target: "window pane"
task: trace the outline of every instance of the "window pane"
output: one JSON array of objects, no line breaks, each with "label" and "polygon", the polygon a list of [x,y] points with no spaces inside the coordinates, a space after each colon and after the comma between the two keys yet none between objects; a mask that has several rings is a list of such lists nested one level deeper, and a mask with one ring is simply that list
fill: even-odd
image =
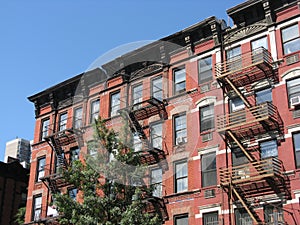
[{"label": "window pane", "polygon": [[143,86],[141,85],[139,85],[133,88],[133,104],[138,104],[136,103],[142,102],[143,90]]},{"label": "window pane", "polygon": [[199,83],[203,83],[212,80],[212,58],[211,56],[206,58],[198,60],[199,77]]},{"label": "window pane", "polygon": [[91,113],[90,122],[93,123],[95,119],[98,119],[99,115],[100,105],[100,101],[99,99],[94,101],[91,104]]},{"label": "window pane", "polygon": [[214,106],[212,105],[208,105],[210,106],[202,107],[200,110],[200,119],[201,123],[200,126],[200,130],[201,132],[215,128],[214,127]]},{"label": "window pane", "polygon": [[34,199],[33,212],[32,216],[32,220],[36,220],[40,219],[41,210],[42,206],[42,196],[35,196]]},{"label": "window pane", "polygon": [[114,116],[116,116],[118,113],[119,108],[120,110],[120,92],[118,92],[111,95],[111,110],[110,108],[111,117]]},{"label": "window pane", "polygon": [[188,174],[187,167],[187,163],[185,162],[181,163],[176,163],[175,166],[175,171],[176,187],[175,191],[176,193],[189,190],[188,189],[188,177],[187,179]]},{"label": "window pane", "polygon": [[152,147],[160,149],[162,149],[162,123],[158,123],[158,124],[151,125],[151,139]]},{"label": "window pane", "polygon": [[289,54],[300,50],[300,38],[296,38],[298,39],[295,39],[284,44],[284,54]]},{"label": "window pane", "polygon": [[270,140],[272,141],[268,141],[260,143],[261,153],[261,158],[275,157],[278,156],[277,144],[275,140]]},{"label": "window pane", "polygon": [[153,79],[152,82],[152,96],[157,99],[160,100],[164,99],[163,98],[162,83],[162,77],[158,77],[160,78]]},{"label": "window pane", "polygon": [[174,86],[175,86],[174,90],[175,94],[180,93],[186,90],[186,75],[185,68],[177,70],[174,71]]},{"label": "window pane", "polygon": [[[174,118],[174,122],[175,140],[175,145],[181,144],[181,142],[180,141],[186,142],[185,138],[187,137],[186,128],[186,115],[179,115],[181,116],[177,116]],[[180,139],[184,139],[185,140],[178,140]]]},{"label": "window pane", "polygon": [[175,217],[175,225],[188,225],[188,216],[187,215],[185,216]]},{"label": "window pane", "polygon": [[243,102],[240,98],[233,98],[235,99],[231,99],[230,102],[231,105],[230,109],[231,107],[231,112],[233,112],[244,109],[245,107],[245,106]]},{"label": "window pane", "polygon": [[72,149],[71,152],[71,162],[74,162],[75,160],[79,160],[80,149],[78,148],[74,149]]},{"label": "window pane", "polygon": [[209,186],[216,185],[217,181],[216,174],[216,154],[214,153],[210,153],[202,156],[201,164],[202,176],[202,186],[205,187]]},{"label": "window pane", "polygon": [[296,24],[292,26],[284,29],[282,29],[282,36],[283,42],[286,42],[296,38],[299,37],[299,31],[298,24]]},{"label": "window pane", "polygon": [[300,166],[300,133],[296,133],[298,134],[294,134],[293,136],[295,152],[296,167],[299,168]]},{"label": "window pane", "polygon": [[69,189],[68,192],[70,198],[74,200],[76,200],[77,193],[77,189],[75,188],[71,189]]},{"label": "window pane", "polygon": [[252,50],[256,49],[260,47],[262,47],[266,49],[268,49],[268,46],[267,37],[263,37],[263,38],[258,39],[251,42],[251,46]]},{"label": "window pane", "polygon": [[252,220],[248,213],[243,209],[237,209],[233,212],[235,212],[235,219],[236,225],[253,225]]},{"label": "window pane", "polygon": [[136,133],[134,133],[133,136],[133,148],[135,152],[143,151],[142,150],[142,142],[138,134]]},{"label": "window pane", "polygon": [[60,117],[59,127],[59,131],[65,130],[67,127],[67,113],[63,113],[65,114],[61,114]]},{"label": "window pane", "polygon": [[231,152],[232,154],[232,162],[233,166],[235,166],[248,163],[248,159],[247,158],[241,149],[237,148],[233,148]]},{"label": "window pane", "polygon": [[76,110],[75,108],[74,117],[74,127],[77,129],[82,127],[82,108],[77,108]]},{"label": "window pane", "polygon": [[217,225],[219,224],[218,217],[218,212],[214,212],[210,213],[204,213],[203,216],[203,225]]},{"label": "window pane", "polygon": [[152,170],[151,171],[151,184],[155,185],[153,193],[153,196],[160,197],[162,196],[162,169],[154,169]]},{"label": "window pane", "polygon": [[282,37],[284,52],[284,54],[287,54],[295,52],[300,50],[300,41],[298,24],[295,24],[295,25],[282,29]]},{"label": "window pane", "polygon": [[49,130],[50,126],[49,128],[50,120],[48,119],[44,120],[43,119],[42,126],[42,138],[44,138],[49,135]]},{"label": "window pane", "polygon": [[44,157],[39,159],[38,158],[37,171],[37,175],[36,180],[37,182],[41,181],[40,178],[44,177],[45,173],[45,166],[46,158]]},{"label": "window pane", "polygon": [[266,102],[272,102],[272,89],[268,88],[270,89],[267,89],[256,92],[256,98],[257,104],[260,104]]}]

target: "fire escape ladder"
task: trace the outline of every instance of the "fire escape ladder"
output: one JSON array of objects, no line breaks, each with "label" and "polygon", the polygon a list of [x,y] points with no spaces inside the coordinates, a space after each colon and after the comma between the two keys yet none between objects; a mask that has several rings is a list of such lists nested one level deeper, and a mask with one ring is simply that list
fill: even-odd
[{"label": "fire escape ladder", "polygon": [[241,189],[237,187],[235,187],[232,185],[231,184],[231,188],[234,194],[238,199],[239,201],[243,206],[243,207],[247,212],[251,218],[253,220],[254,224],[263,224],[261,220],[257,214],[251,206],[247,201],[245,196],[243,195]]},{"label": "fire escape ladder", "polygon": [[58,140],[53,136],[49,137],[47,137],[46,140],[56,154],[57,160],[58,160],[58,164],[63,168],[64,168],[68,165],[67,164],[66,160],[64,156],[64,152]]},{"label": "fire escape ladder", "polygon": [[251,106],[248,100],[247,99],[241,92],[232,82],[228,77],[225,77],[225,80],[231,87],[240,98],[244,103],[247,108],[250,108]]},{"label": "fire escape ladder", "polygon": [[248,152],[241,142],[240,142],[232,132],[233,131],[229,130],[227,132],[229,135],[234,141],[243,152],[250,162],[251,162],[255,161],[254,157],[248,153]]}]

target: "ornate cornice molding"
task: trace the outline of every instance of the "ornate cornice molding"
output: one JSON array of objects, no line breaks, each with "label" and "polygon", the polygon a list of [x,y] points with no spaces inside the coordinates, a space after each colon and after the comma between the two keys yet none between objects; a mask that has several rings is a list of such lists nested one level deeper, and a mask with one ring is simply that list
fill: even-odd
[{"label": "ornate cornice molding", "polygon": [[163,64],[161,63],[153,63],[155,64],[147,65],[143,68],[139,70],[138,70],[131,74],[131,79],[138,77],[141,77],[147,75],[153,74],[158,72],[162,70],[163,68]]},{"label": "ornate cornice molding", "polygon": [[225,35],[224,43],[227,44],[232,42],[246,37],[247,36],[254,34],[263,30],[267,28],[267,23],[259,23],[261,24],[256,24],[241,28],[230,34],[226,36]]}]

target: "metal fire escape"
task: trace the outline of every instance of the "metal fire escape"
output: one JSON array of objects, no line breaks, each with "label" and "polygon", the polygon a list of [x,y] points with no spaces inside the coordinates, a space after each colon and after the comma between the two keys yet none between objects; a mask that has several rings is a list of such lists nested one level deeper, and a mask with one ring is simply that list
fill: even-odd
[{"label": "metal fire escape", "polygon": [[[69,145],[75,144],[78,146],[82,146],[83,141],[82,138],[82,131],[78,129],[72,128],[68,129],[67,129],[53,133],[53,134],[46,137],[45,138],[45,139],[51,147],[54,152],[55,152],[57,161],[57,166],[61,169],[66,169],[69,165],[68,161],[66,159],[64,152],[64,147],[68,146]],[[45,184],[51,191],[53,193],[58,193],[60,189],[61,188],[67,185],[67,184],[62,177],[61,172],[62,171],[48,171],[50,172],[48,176],[46,176],[41,179]]]},{"label": "metal fire escape", "polygon": [[142,150],[137,152],[140,157],[141,164],[153,165],[165,159],[166,155],[164,150],[152,147],[150,142],[145,134],[144,129],[140,122],[153,116],[158,115],[163,119],[167,119],[167,115],[165,107],[166,103],[155,98],[151,96],[148,100],[142,101],[122,110],[121,109],[121,114],[125,119],[129,121],[130,129],[131,127],[132,132],[137,134],[142,143]]},{"label": "metal fire escape", "polygon": [[223,115],[218,116],[217,121],[217,130],[224,138],[229,146],[238,146],[248,160],[248,163],[237,166],[228,166],[225,168],[220,168],[220,184],[233,200],[242,205],[252,219],[255,224],[264,224],[262,220],[255,211],[253,205],[253,200],[260,196],[271,194],[282,195],[286,198],[290,198],[290,193],[286,187],[287,182],[282,163],[277,157],[262,159],[259,152],[258,139],[259,135],[266,135],[271,132],[280,140],[283,135],[283,122],[275,106],[270,102],[266,102],[259,104],[256,103],[251,86],[255,83],[265,80],[272,84],[278,82],[277,72],[274,68],[272,59],[270,54],[265,48],[259,48],[250,52],[238,56],[216,65],[216,78],[221,84],[225,93],[229,95],[233,93],[243,101],[245,108],[241,110]]},{"label": "metal fire escape", "polygon": [[[161,149],[153,147],[148,139],[143,127],[140,122],[149,118],[156,115],[159,115],[161,119],[167,119],[167,114],[165,106],[166,106],[166,102],[153,97],[150,97],[148,100],[142,101],[120,111],[123,118],[129,121],[130,129],[131,127],[132,132],[137,134],[140,139],[142,143],[142,149],[136,152],[139,156],[141,164],[152,165],[160,162],[166,158],[166,154],[164,150],[165,149]],[[155,212],[159,214],[162,220],[166,220],[168,217],[168,215],[165,204],[164,199],[159,197],[156,197],[148,193],[144,195],[144,200],[146,204],[145,210],[149,213]]]}]

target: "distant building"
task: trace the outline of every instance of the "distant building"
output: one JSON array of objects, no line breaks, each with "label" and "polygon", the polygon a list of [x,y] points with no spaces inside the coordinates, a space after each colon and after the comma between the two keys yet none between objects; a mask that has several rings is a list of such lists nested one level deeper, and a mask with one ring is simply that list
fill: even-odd
[{"label": "distant building", "polygon": [[29,177],[29,169],[23,168],[20,164],[18,160],[8,157],[8,163],[0,162],[0,224],[5,225],[13,225],[18,224],[14,222],[16,214],[19,208],[26,206],[27,192],[28,183]]},{"label": "distant building", "polygon": [[11,157],[19,160],[22,165],[27,168],[30,163],[31,147],[30,141],[21,138],[17,138],[15,139],[10,141],[6,143],[5,157],[4,162],[8,162],[8,158]]}]

